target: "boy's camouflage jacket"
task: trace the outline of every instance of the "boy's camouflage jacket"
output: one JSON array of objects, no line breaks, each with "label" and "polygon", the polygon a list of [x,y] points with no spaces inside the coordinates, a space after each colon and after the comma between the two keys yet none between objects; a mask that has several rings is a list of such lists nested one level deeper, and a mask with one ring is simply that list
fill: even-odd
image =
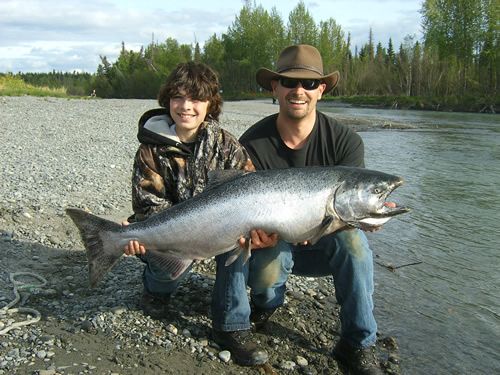
[{"label": "boy's camouflage jacket", "polygon": [[138,138],[141,143],[135,157],[134,162],[132,180],[132,203],[134,214],[129,218],[130,222],[142,220],[151,215],[187,199],[203,191],[207,183],[207,175],[209,171],[217,169],[240,169],[253,171],[254,167],[247,152],[239,143],[235,137],[223,129],[214,121],[206,121],[199,128],[197,139],[194,144],[186,145],[179,140],[175,132],[175,125],[164,108],[149,110],[139,120]]}]

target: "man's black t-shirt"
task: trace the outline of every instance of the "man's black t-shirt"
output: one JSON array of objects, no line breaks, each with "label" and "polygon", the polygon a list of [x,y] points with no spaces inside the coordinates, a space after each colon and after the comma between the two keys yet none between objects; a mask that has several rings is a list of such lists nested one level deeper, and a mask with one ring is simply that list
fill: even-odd
[{"label": "man's black t-shirt", "polygon": [[297,150],[291,149],[283,142],[278,132],[276,122],[278,114],[271,115],[258,122],[250,128],[240,137],[240,141],[249,153],[254,164],[257,169],[272,169],[311,166],[329,166],[340,165],[358,167],[364,167],[364,146],[361,137],[353,130],[320,112],[317,113],[315,125],[304,146]]}]

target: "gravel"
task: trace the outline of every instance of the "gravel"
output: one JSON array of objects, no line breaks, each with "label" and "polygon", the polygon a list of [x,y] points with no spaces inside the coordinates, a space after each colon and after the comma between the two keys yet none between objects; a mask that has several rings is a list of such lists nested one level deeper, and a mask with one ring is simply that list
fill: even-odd
[{"label": "gravel", "polygon": [[[138,143],[136,138],[137,120],[143,112],[157,106],[153,100],[86,100],[26,97],[0,97],[0,141],[1,145],[0,190],[0,331],[27,319],[27,315],[14,309],[22,306],[38,310],[42,316],[39,322],[11,330],[0,336],[0,374],[195,374],[273,374],[277,373],[324,374],[341,373],[329,353],[339,334],[338,310],[330,278],[319,279],[291,277],[288,288],[286,305],[273,316],[266,332],[256,334],[270,354],[269,365],[247,368],[234,365],[229,352],[223,351],[210,339],[210,296],[214,278],[214,260],[201,261],[181,284],[169,308],[169,316],[158,321],[144,315],[137,305],[142,291],[141,273],[144,265],[134,257],[124,257],[96,289],[89,289],[86,258],[76,229],[63,212],[66,207],[79,207],[118,221],[131,214],[130,179],[132,162]],[[277,109],[270,101],[225,102],[221,124],[238,136],[251,124]],[[388,373],[399,373],[399,360],[396,340],[380,335],[378,343],[378,353]],[[21,296],[20,301],[8,312],[4,307],[14,300],[13,275]],[[44,278],[48,284],[40,288],[33,287],[41,282],[30,275],[15,274],[26,271]],[[22,283],[32,287],[24,289]]]}]

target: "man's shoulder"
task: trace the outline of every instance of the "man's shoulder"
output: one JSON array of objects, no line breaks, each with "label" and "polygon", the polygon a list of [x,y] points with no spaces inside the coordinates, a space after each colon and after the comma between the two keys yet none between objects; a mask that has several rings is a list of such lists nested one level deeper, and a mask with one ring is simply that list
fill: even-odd
[{"label": "man's shoulder", "polygon": [[253,125],[249,128],[241,135],[239,139],[241,143],[249,142],[255,139],[260,138],[265,134],[269,134],[274,131],[275,127],[272,125],[277,123],[276,121],[278,114],[272,114],[260,120]]},{"label": "man's shoulder", "polygon": [[321,125],[326,125],[335,129],[343,129],[348,127],[346,126],[339,121],[334,117],[333,116],[320,111],[317,111],[317,119]]},{"label": "man's shoulder", "polygon": [[320,128],[326,129],[330,132],[332,132],[337,135],[351,136],[355,137],[359,137],[355,130],[354,130],[349,126],[343,123],[334,117],[319,111],[317,111],[318,116],[318,120]]}]

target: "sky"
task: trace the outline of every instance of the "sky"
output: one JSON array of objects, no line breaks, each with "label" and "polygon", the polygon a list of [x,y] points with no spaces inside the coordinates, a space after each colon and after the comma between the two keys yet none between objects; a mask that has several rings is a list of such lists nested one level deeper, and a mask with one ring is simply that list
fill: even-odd
[{"label": "sky", "polygon": [[[219,37],[232,25],[244,4],[242,0],[192,0],[188,1],[170,0],[84,0],[80,1],[72,0],[0,0],[0,72],[49,72],[53,70],[67,72],[73,71],[95,73],[101,56],[106,56],[110,62],[116,61],[123,41],[127,50],[139,50],[141,46],[147,46],[152,40],[161,43],[170,37],[182,44],[202,44],[215,34]],[[419,12],[423,0],[303,0],[307,9],[317,23],[332,18],[340,25],[346,36],[350,32],[352,45],[360,46],[368,41],[369,30],[372,29],[375,43],[381,42],[386,48],[390,37],[396,50],[406,36],[415,36],[418,41],[421,37],[421,16]],[[275,7],[286,25],[289,14],[296,6],[300,0],[254,1],[268,11]]]}]

